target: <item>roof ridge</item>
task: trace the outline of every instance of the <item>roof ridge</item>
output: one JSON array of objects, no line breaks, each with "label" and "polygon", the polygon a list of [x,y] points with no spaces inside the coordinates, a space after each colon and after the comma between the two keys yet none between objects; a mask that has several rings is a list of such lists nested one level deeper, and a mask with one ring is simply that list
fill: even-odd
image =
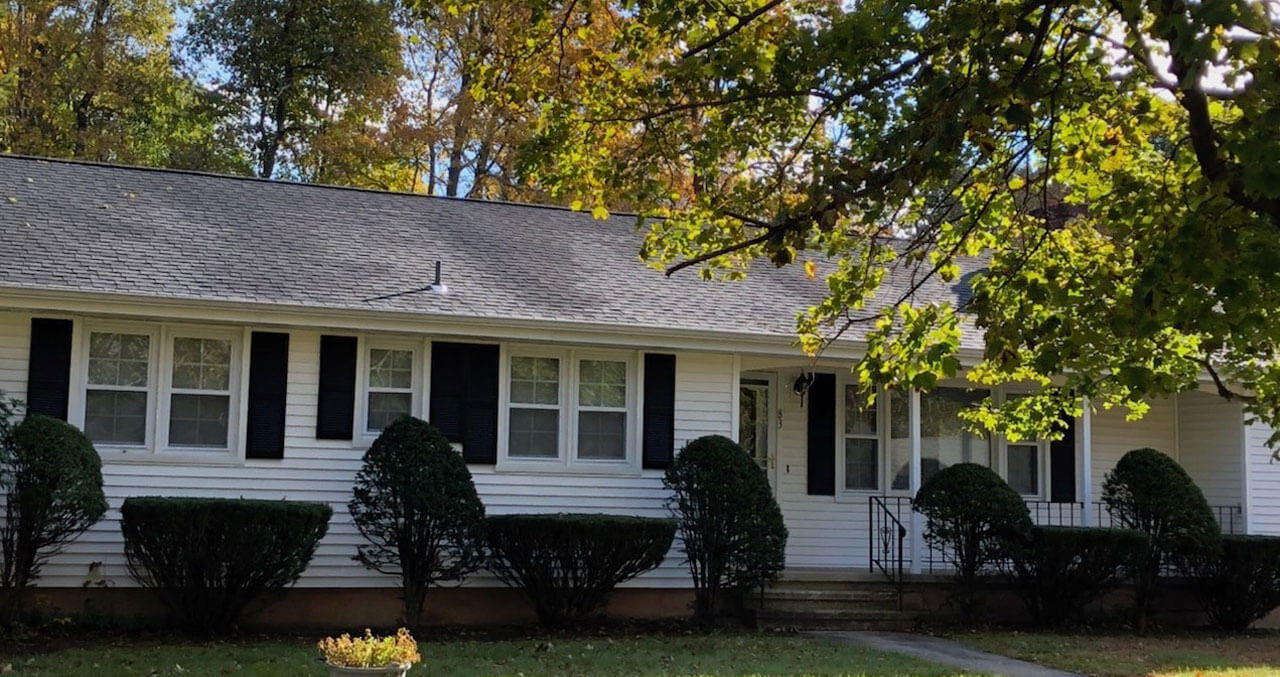
[{"label": "roof ridge", "polygon": [[[107,162],[75,158],[60,158],[4,152],[0,152],[0,160],[13,160],[83,166],[105,169],[117,169],[156,173],[195,176],[210,178],[254,182],[267,185],[348,191],[382,195],[433,199],[445,202],[472,203],[544,209],[587,215],[591,213],[567,206],[533,202],[524,202],[467,197],[452,197],[422,193],[290,180],[284,180],[196,170]],[[610,210],[609,216],[639,216],[638,212]]]}]

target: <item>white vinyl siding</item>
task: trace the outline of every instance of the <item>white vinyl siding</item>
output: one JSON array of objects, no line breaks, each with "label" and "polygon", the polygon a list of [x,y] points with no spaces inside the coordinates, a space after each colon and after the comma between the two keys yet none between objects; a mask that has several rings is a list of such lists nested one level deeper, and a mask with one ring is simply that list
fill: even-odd
[{"label": "white vinyl siding", "polygon": [[[103,476],[110,509],[105,517],[44,568],[40,586],[78,588],[90,580],[90,565],[101,562],[100,573],[111,587],[133,587],[125,566],[119,528],[119,508],[125,497],[141,495],[232,497],[320,501],[328,504],[335,510],[327,533],[298,586],[310,588],[348,588],[395,587],[396,578],[368,571],[351,559],[361,541],[346,508],[363,453],[364,441],[315,440],[320,330],[290,331],[285,454],[281,460],[247,460],[231,463],[210,458],[205,462],[130,462],[122,457],[104,456]],[[520,512],[593,512],[660,517],[667,516],[661,471],[643,471],[631,476],[499,472],[491,466],[470,466],[477,488],[489,514]],[[732,391],[731,358],[724,355],[679,352],[677,359],[676,449],[686,441],[705,434],[730,434]],[[0,311],[0,388],[15,397],[25,393],[30,315]],[[626,584],[630,587],[688,588],[689,576],[675,547],[662,567]],[[471,586],[501,586],[483,573],[467,580]]]}]

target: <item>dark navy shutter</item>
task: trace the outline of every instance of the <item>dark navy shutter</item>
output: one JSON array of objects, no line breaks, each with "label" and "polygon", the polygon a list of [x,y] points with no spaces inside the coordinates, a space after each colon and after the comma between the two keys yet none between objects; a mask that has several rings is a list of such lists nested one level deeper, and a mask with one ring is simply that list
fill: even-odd
[{"label": "dark navy shutter", "polygon": [[1076,451],[1074,418],[1064,417],[1060,423],[1064,430],[1062,439],[1050,441],[1050,501],[1057,503],[1072,503],[1076,501]]},{"label": "dark navy shutter", "polygon": [[805,396],[808,413],[807,436],[808,440],[807,459],[807,490],[809,495],[824,495],[833,496],[835,492],[835,417],[836,409],[835,376],[831,374],[815,374],[813,382]]},{"label": "dark navy shutter", "polygon": [[497,345],[444,342],[432,342],[429,421],[451,441],[462,445],[464,461],[473,464],[495,464],[497,459],[497,446],[499,366],[499,350]]},{"label": "dark navy shutter", "polygon": [[675,381],[676,373],[676,356],[669,354],[644,354],[644,382],[642,467],[648,469],[664,469],[669,467],[674,455]]},{"label": "dark navy shutter", "polygon": [[73,321],[58,319],[32,318],[31,326],[26,403],[28,413],[38,413],[63,420],[67,420],[70,380]]},{"label": "dark navy shutter", "polygon": [[356,337],[324,335],[320,341],[320,367],[316,439],[352,440],[353,436],[357,355],[357,341]]},{"label": "dark navy shutter", "polygon": [[248,399],[246,457],[253,459],[283,459],[285,438],[285,417],[288,369],[289,333],[253,332],[251,336]]}]

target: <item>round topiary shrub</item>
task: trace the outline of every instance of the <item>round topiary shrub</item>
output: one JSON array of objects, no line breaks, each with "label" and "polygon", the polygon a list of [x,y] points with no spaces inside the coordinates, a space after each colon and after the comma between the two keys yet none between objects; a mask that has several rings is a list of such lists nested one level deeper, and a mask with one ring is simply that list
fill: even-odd
[{"label": "round topiary shrub", "polygon": [[739,593],[775,581],[784,564],[787,533],[782,514],[764,472],[740,446],[723,436],[713,435],[692,440],[682,449],[664,475],[664,484],[671,493],[668,506],[676,517],[695,591],[694,616],[699,621],[711,620],[722,610],[724,593]]},{"label": "round topiary shrub", "polygon": [[974,610],[983,570],[1007,557],[1010,543],[1025,540],[1032,526],[1029,512],[1021,497],[994,472],[987,467],[971,463],[961,463],[941,469],[921,485],[913,504],[915,509],[923,515],[927,524],[924,538],[930,547],[942,552],[944,559],[951,561],[956,568],[956,598],[966,618]]},{"label": "round topiary shrub", "polygon": [[[66,422],[39,414],[33,414],[4,433],[4,453],[0,455],[0,486],[5,492],[4,520],[0,528],[0,596],[0,622],[10,623],[16,619],[24,590],[37,578],[43,565],[79,535],[100,519],[108,507],[104,496],[100,457],[87,437]],[[7,420],[13,409],[7,406],[2,414]]]},{"label": "round topiary shrub", "polygon": [[421,420],[405,416],[385,428],[366,453],[356,479],[349,509],[356,527],[368,543],[360,546],[355,559],[372,570],[401,577],[404,623],[414,629],[419,624],[428,588],[439,581],[461,581],[484,564],[484,508],[463,458],[436,428]]},{"label": "round topiary shrub", "polygon": [[1029,613],[1037,624],[1047,626],[1060,626],[1083,618],[1086,606],[1120,583],[1133,563],[1145,551],[1147,536],[1137,530],[1070,527],[1034,527],[1026,541],[1015,545],[1010,550],[1011,565],[1018,591]]},{"label": "round topiary shrub", "polygon": [[1230,632],[1243,632],[1256,621],[1264,617],[1280,605],[1280,538],[1268,536],[1252,536],[1232,535],[1222,537],[1220,550],[1203,559],[1195,568],[1194,585],[1201,605],[1214,628]]},{"label": "round topiary shrub", "polygon": [[1103,486],[1103,502],[1118,526],[1143,531],[1148,537],[1146,551],[1133,568],[1135,595],[1135,624],[1138,632],[1144,632],[1148,614],[1166,565],[1187,571],[1194,561],[1210,556],[1218,550],[1221,536],[1219,527],[1203,494],[1183,468],[1170,457],[1154,449],[1144,448],[1127,452],[1107,476]]},{"label": "round topiary shrub", "polygon": [[618,585],[660,565],[671,547],[676,528],[674,520],[598,514],[498,515],[487,519],[487,533],[491,556],[489,568],[507,585],[521,589],[533,604],[540,622],[550,625],[561,625],[587,619],[603,610],[613,589]]},{"label": "round topiary shrub", "polygon": [[291,501],[174,497],[130,497],[121,506],[121,527],[130,574],[143,586],[156,592],[179,627],[197,633],[220,633],[232,630],[248,606],[293,584],[307,567],[327,529],[333,510],[327,504]]}]

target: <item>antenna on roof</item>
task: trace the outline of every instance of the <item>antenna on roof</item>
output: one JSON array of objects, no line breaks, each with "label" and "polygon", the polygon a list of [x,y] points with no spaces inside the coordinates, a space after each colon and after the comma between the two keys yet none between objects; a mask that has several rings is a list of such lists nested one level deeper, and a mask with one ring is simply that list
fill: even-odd
[{"label": "antenna on roof", "polygon": [[428,291],[435,294],[443,295],[448,293],[448,287],[442,282],[441,275],[442,263],[438,259],[435,263],[435,279],[430,285],[414,289],[363,299],[366,302],[384,300],[395,298]]},{"label": "antenna on roof", "polygon": [[428,289],[433,293],[440,294],[444,294],[448,292],[448,287],[442,283],[441,276],[442,264],[440,260],[435,261],[435,279]]}]

